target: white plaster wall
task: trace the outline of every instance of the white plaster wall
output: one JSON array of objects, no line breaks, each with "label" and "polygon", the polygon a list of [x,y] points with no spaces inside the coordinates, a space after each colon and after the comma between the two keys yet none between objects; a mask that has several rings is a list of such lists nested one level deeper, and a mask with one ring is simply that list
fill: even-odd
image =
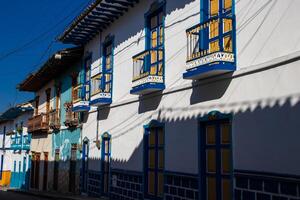
[{"label": "white plaster wall", "polygon": [[45,113],[46,111],[46,90],[49,88],[51,88],[50,103],[50,111],[53,107],[54,109],[55,101],[54,103],[55,97],[54,99],[55,95],[54,84],[54,80],[52,80],[43,87],[38,91],[36,92],[36,96],[39,96],[39,102],[38,113]]},{"label": "white plaster wall", "polygon": [[[300,2],[296,0],[277,1],[273,0],[254,1],[248,0],[239,1],[236,6],[237,14],[237,32],[238,70],[231,77],[227,75],[222,78],[216,78],[200,81],[198,87],[192,85],[190,81],[182,79],[182,74],[185,70],[186,50],[186,37],[185,30],[199,22],[199,1],[186,0],[182,1],[168,1],[167,2],[166,30],[165,34],[166,62],[166,84],[167,88],[162,96],[154,97],[142,102],[135,96],[130,94],[132,75],[132,56],[144,50],[144,14],[149,8],[152,1],[143,1],[119,19],[104,32],[86,45],[85,50],[93,52],[94,67],[100,63],[100,38],[104,39],[109,33],[115,36],[114,78],[113,85],[113,103],[110,108],[100,110],[99,133],[109,132],[112,136],[112,167],[122,169],[142,171],[143,163],[142,139],[143,135],[143,125],[148,124],[152,118],[166,121],[166,159],[165,164],[166,170],[191,173],[198,173],[197,118],[213,110],[233,114],[233,132],[234,168],[241,169],[265,171],[300,175],[299,169],[300,163],[298,154],[300,147],[296,143],[300,136],[296,134],[297,126],[296,117],[299,113],[299,100],[300,86],[299,82],[300,62],[296,61],[286,64],[281,64],[277,67],[252,73],[248,72],[255,69],[260,69],[288,59],[285,55],[298,57],[292,53],[300,50],[299,6]],[[83,127],[83,137],[88,136],[92,142],[96,136],[96,113],[91,113]],[[100,151],[92,143],[91,150],[93,157],[100,155]],[[260,115],[260,109],[266,111],[264,115]]]}]

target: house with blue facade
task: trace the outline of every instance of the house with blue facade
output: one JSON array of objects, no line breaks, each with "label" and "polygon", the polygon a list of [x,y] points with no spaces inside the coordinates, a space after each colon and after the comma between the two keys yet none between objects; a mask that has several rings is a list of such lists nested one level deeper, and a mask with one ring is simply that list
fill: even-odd
[{"label": "house with blue facade", "polygon": [[76,90],[77,97],[70,107],[72,111],[83,117],[82,130],[82,146],[80,188],[82,194],[113,199],[195,199],[199,200],[260,199],[300,199],[300,172],[298,123],[300,91],[299,74],[300,29],[295,25],[299,23],[299,1],[206,0],[95,0],[71,23],[59,37],[60,42],[81,46],[84,50],[80,81],[77,84]]},{"label": "house with blue facade", "polygon": [[31,134],[28,133],[28,119],[32,116],[33,110],[31,102],[27,102],[29,103],[20,104],[10,108],[0,115],[0,127],[1,131],[0,138],[0,147],[1,145],[0,154],[0,186],[1,186],[19,189],[27,189],[29,185],[28,184],[29,179],[30,163],[30,154]]}]

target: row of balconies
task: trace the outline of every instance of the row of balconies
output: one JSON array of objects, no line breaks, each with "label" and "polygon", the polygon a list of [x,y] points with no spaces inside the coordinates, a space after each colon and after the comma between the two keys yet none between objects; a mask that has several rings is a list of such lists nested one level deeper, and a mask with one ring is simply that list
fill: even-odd
[{"label": "row of balconies", "polygon": [[31,137],[30,133],[29,135],[21,135],[23,134],[18,135],[17,133],[11,136],[11,149],[16,151],[17,150],[30,150]]},{"label": "row of balconies", "polygon": [[[187,40],[187,49],[186,70],[183,74],[183,79],[198,80],[210,76],[236,71],[235,44],[236,40],[235,35],[235,18],[231,16],[217,16],[209,19],[208,21],[201,23],[186,30]],[[165,52],[164,47],[146,50],[134,56],[133,57],[133,74],[131,94],[142,95],[157,91],[165,90]],[[97,77],[92,79],[93,86],[81,84],[74,90],[73,99],[73,111],[77,112],[90,110],[90,106],[97,106],[105,104],[110,104],[112,101],[112,95],[111,88],[108,87],[109,90],[100,90],[103,76],[102,74]]]},{"label": "row of balconies", "polygon": [[[40,132],[48,132],[51,130],[55,131],[60,130],[62,124],[61,123],[61,114],[60,109],[56,109],[58,110],[52,110],[48,113],[42,113],[33,117],[29,119],[28,124],[28,131],[29,133]],[[66,113],[65,118],[64,125],[70,128],[73,127],[77,127],[79,124],[79,113],[77,113],[72,111],[72,103],[66,103],[65,106]]]}]

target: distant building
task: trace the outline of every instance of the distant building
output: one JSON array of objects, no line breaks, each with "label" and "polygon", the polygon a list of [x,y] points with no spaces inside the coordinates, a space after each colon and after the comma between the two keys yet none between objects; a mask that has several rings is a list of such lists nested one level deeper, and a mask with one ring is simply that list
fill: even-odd
[{"label": "distant building", "polygon": [[28,132],[28,120],[32,115],[33,109],[30,101],[29,103],[20,104],[14,107],[10,108],[0,115],[0,177],[0,186],[4,186],[12,188],[20,188],[24,189],[28,188],[28,181],[30,165],[30,157],[29,153],[30,149],[31,136]]},{"label": "distant building", "polygon": [[82,49],[77,47],[59,51],[55,54],[35,73],[29,76],[18,86],[21,91],[35,92],[34,115],[29,121],[28,132],[32,134],[31,151],[32,160],[31,162],[30,189],[41,191],[57,191],[63,193],[79,193],[79,169],[80,154],[81,132],[79,127],[80,119],[78,113],[73,113],[70,105],[72,105],[76,82],[79,77],[79,68],[81,65]]}]

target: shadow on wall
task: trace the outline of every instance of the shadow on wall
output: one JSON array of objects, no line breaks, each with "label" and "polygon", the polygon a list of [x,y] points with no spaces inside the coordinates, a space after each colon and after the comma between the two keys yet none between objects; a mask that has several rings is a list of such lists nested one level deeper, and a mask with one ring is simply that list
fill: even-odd
[{"label": "shadow on wall", "polygon": [[162,91],[159,91],[154,93],[142,96],[139,96],[139,103],[138,112],[139,114],[148,112],[149,111],[153,111],[157,109],[161,101],[162,97]]},{"label": "shadow on wall", "polygon": [[219,99],[224,95],[232,80],[231,75],[232,77],[233,72],[231,72],[221,76],[225,78],[221,81],[217,81],[217,82],[212,79],[208,79],[207,83],[202,83],[207,80],[196,81],[192,81],[192,94],[190,100],[190,104],[196,104],[208,101]]},{"label": "shadow on wall", "polygon": [[[276,100],[252,102],[243,102],[239,106],[246,109],[233,112],[232,136],[233,134],[233,151],[234,169],[261,172],[279,173],[299,176],[300,159],[298,155],[300,148],[298,142],[300,138],[298,131],[298,117],[300,113],[300,95],[283,98]],[[189,173],[197,178],[198,168],[198,118],[203,116],[201,109],[189,107],[189,109],[197,109],[198,114],[188,117],[167,118],[166,112],[173,112],[174,110],[161,110],[160,121],[164,123],[165,127],[165,159],[164,166],[170,177],[176,175],[185,176]],[[102,164],[100,159],[90,157],[88,160],[88,166],[85,172],[82,171],[82,161],[78,159],[72,169],[71,160],[59,161],[57,166],[53,161],[48,162],[49,169],[48,176],[48,190],[53,191],[53,186],[55,182],[58,186],[57,192],[66,192],[75,188],[78,193],[84,172],[86,178],[85,182],[91,190],[88,193],[92,196],[96,196],[101,193],[102,181],[103,181],[101,172]],[[115,153],[123,150],[113,145],[114,136],[112,136],[112,147],[111,149],[116,157],[112,157],[110,163],[111,175],[109,184],[115,184],[115,179],[122,182],[122,177],[129,176],[128,180],[134,180],[137,176],[137,187],[141,188],[142,184],[143,166],[144,143],[141,140],[126,159],[116,158],[121,154]],[[40,163],[40,170],[41,174],[40,185],[43,185],[43,172],[44,168],[42,160]],[[126,184],[113,187],[126,190]],[[182,114],[189,111],[176,108]],[[59,169],[57,175],[55,175],[55,165]],[[253,104],[257,104],[255,108],[249,106]],[[141,126],[135,122],[132,126]],[[142,193],[142,188],[135,192]],[[112,190],[113,195],[117,195],[116,191]],[[30,185],[26,182],[23,187]],[[102,149],[98,150],[100,156]],[[75,177],[71,178],[72,172]],[[144,125],[149,122],[143,122]],[[70,184],[72,181],[75,185]]]},{"label": "shadow on wall", "polygon": [[[150,6],[145,6],[149,4],[150,3],[146,1],[142,1],[134,7],[131,11],[131,12],[126,13],[124,17],[114,23],[116,27],[123,27],[118,24],[126,24],[127,27],[122,29],[122,32],[115,37],[116,41],[115,42],[115,46],[116,48],[124,42],[133,37],[139,34],[141,34],[140,35],[137,40],[128,45],[124,48],[115,53],[115,56],[124,52],[129,48],[134,45],[139,43],[144,37],[142,33],[145,27],[144,20],[145,19],[137,20],[136,19],[136,13],[139,13],[138,9],[139,10],[145,10],[146,13],[150,8]],[[167,6],[166,15],[170,15],[172,12],[177,11],[184,8],[189,4],[195,1],[193,0],[182,0],[180,1],[169,1],[167,2]],[[128,20],[128,18],[130,19],[134,19],[135,23],[124,23],[124,20]],[[181,24],[181,21],[176,22]],[[153,3],[156,0],[152,0]],[[104,37],[102,38],[105,38],[105,34]],[[147,10],[144,9],[147,8]]]}]

